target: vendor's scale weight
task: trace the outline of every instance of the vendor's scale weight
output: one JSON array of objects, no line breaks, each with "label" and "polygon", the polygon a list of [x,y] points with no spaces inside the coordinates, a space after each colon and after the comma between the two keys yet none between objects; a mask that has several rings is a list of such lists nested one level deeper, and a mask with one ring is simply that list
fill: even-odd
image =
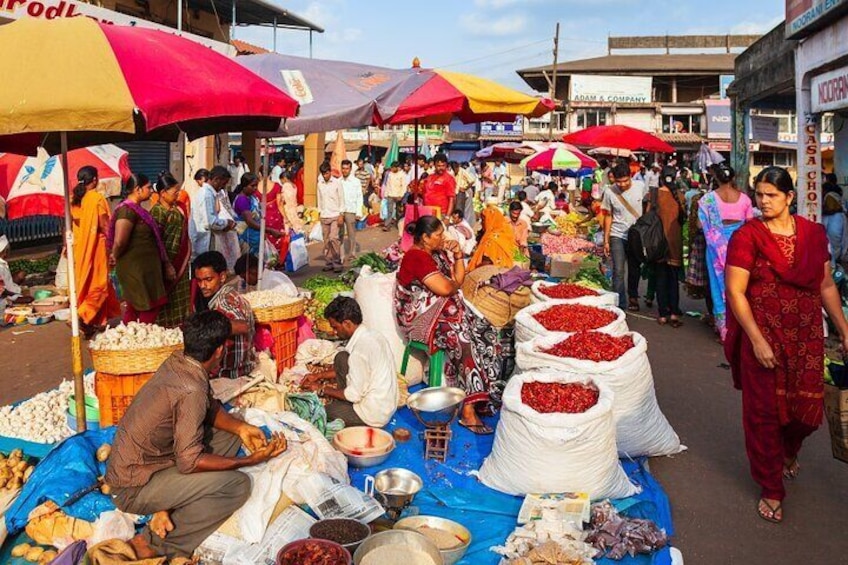
[{"label": "vendor's scale weight", "polygon": [[432,459],[443,462],[447,459],[452,432],[450,426],[455,421],[459,414],[466,396],[463,390],[451,387],[425,388],[411,395],[407,401],[407,406],[416,417],[426,428],[423,435],[425,443],[424,457],[428,460]]}]

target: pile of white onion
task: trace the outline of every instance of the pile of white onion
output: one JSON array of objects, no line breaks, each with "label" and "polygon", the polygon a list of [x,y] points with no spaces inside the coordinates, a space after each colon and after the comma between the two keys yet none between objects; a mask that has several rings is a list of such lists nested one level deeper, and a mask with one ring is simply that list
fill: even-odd
[{"label": "pile of white onion", "polygon": [[301,297],[292,297],[283,292],[275,290],[262,290],[260,291],[255,291],[244,294],[244,298],[248,301],[252,308],[270,308],[283,306],[301,301]]},{"label": "pile of white onion", "polygon": [[141,349],[149,349],[168,346],[182,345],[183,341],[183,335],[181,329],[167,329],[154,324],[148,324],[132,322],[127,325],[121,324],[96,336],[90,343],[90,349],[105,351],[123,351]]},{"label": "pile of white onion", "polygon": [[[53,444],[69,437],[75,433],[67,425],[67,415],[70,397],[74,391],[73,381],[63,381],[58,388],[38,394],[27,400],[15,406],[5,406],[0,409],[0,436],[16,438],[37,443]],[[93,372],[86,380],[86,395],[94,396]]]}]

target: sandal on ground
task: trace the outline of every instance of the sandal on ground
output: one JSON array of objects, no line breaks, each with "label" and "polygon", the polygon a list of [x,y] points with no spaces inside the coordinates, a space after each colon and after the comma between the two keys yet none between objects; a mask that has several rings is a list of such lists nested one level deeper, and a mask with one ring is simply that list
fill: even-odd
[{"label": "sandal on ground", "polygon": [[477,435],[491,435],[493,432],[492,428],[483,423],[477,424],[467,424],[459,420],[459,424],[467,429],[473,433]]},{"label": "sandal on ground", "polygon": [[783,518],[782,511],[782,504],[779,500],[774,506],[764,498],[760,498],[757,503],[756,511],[759,517],[766,521],[777,524],[781,523]]},{"label": "sandal on ground", "polygon": [[671,318],[669,321],[669,325],[675,329],[680,327],[683,326],[683,322],[679,319],[675,318]]},{"label": "sandal on ground", "polygon": [[668,323],[668,319],[664,317],[658,317],[657,319],[657,323],[661,326],[663,326],[667,324]]},{"label": "sandal on ground", "polygon": [[629,301],[629,306],[628,304],[627,310],[633,312],[638,312],[640,309],[638,299],[633,299],[632,297]]},{"label": "sandal on ground", "polygon": [[800,470],[800,465],[797,456],[788,462],[784,464],[783,474],[783,478],[787,480],[794,480],[798,477]]}]

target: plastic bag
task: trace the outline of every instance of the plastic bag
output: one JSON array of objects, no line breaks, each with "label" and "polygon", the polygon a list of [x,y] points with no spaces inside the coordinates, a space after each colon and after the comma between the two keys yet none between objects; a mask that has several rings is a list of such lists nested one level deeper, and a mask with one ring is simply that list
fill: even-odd
[{"label": "plastic bag", "polygon": [[56,274],[54,284],[57,288],[67,290],[68,288],[68,263],[66,255],[63,253],[58,263],[56,270]]},{"label": "plastic bag", "polygon": [[309,235],[309,240],[314,241],[323,242],[323,230],[321,222],[317,222],[311,229]]},{"label": "plastic bag", "polygon": [[285,269],[289,272],[295,272],[309,265],[309,258],[305,240],[303,234],[298,234],[292,237],[285,263]]},{"label": "plastic bag", "polygon": [[[553,300],[528,306],[521,310],[515,317],[515,333],[516,343],[523,343],[539,337],[558,335],[562,340],[570,334],[564,332],[556,332],[546,329],[534,316],[556,305],[575,304],[569,300]],[[613,335],[619,335],[629,331],[626,319],[626,313],[615,306],[605,305],[590,305],[616,313],[617,317],[613,322],[596,330]]]},{"label": "plastic bag", "polygon": [[89,545],[93,546],[105,541],[112,539],[118,539],[122,541],[129,541],[135,534],[135,521],[133,516],[118,510],[103,513],[94,524],[94,531],[91,537],[87,540]]},{"label": "plastic bag", "polygon": [[383,507],[372,497],[347,484],[342,483],[322,473],[316,473],[304,477],[297,485],[301,495],[320,519],[339,518],[349,518],[358,520],[364,523],[369,523],[385,513]]},{"label": "plastic bag", "polygon": [[[510,494],[580,492],[588,492],[593,500],[608,498],[624,498],[639,492],[638,488],[629,482],[616,454],[615,431],[612,415],[613,395],[609,388],[586,377],[553,371],[532,371],[513,376],[504,391],[501,418],[498,424],[491,453],[484,461],[479,474],[481,482],[491,488]],[[568,382],[595,383],[599,390],[599,398],[596,404],[585,412],[576,414],[558,413],[542,414],[524,404],[521,398],[522,385],[526,382]]]},{"label": "plastic bag", "polygon": [[557,344],[570,334],[542,337],[517,345],[517,365],[523,370],[547,367],[570,373],[591,376],[599,383],[609,387],[614,394],[613,411],[619,453],[630,457],[643,456],[659,456],[676,454],[685,448],[658,406],[650,364],[647,354],[647,342],[642,335],[630,332],[635,345],[618,359],[608,362],[600,362],[550,355],[541,351]]}]

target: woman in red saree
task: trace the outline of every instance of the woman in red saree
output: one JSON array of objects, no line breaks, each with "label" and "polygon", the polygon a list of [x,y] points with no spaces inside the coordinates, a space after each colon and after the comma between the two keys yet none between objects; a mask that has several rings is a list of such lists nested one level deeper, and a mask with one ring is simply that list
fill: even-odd
[{"label": "woman in red saree", "polygon": [[785,496],[784,479],[796,479],[799,469],[798,456],[803,440],[819,427],[823,414],[824,341],[821,308],[825,309],[837,328],[844,348],[848,351],[848,326],[843,315],[839,294],[831,276],[827,237],[823,226],[790,214],[789,207],[795,195],[793,181],[784,169],[769,166],[755,178],[756,198],[763,218],[750,220],[733,235],[728,248],[726,282],[729,307],[725,351],[733,373],[734,386],[742,391],[743,423],[747,452],[753,478],[762,488],[757,507],[758,515],[765,520],[779,524],[783,518],[782,501]]}]

